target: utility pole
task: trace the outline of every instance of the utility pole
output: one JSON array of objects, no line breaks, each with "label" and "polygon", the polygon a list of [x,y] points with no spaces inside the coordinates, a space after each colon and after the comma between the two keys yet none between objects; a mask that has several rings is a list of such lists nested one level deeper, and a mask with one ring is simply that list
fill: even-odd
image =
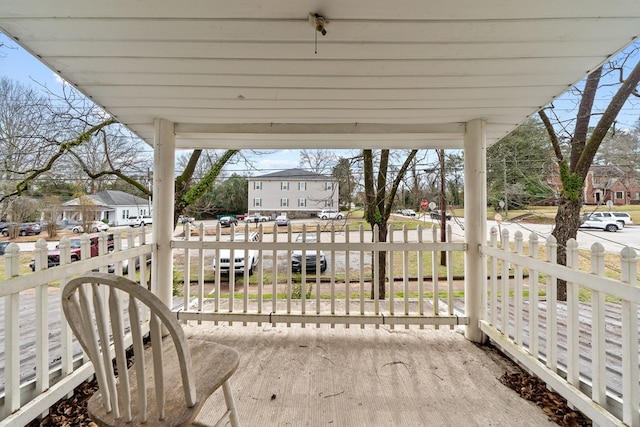
[{"label": "utility pole", "polygon": [[504,212],[504,217],[506,221],[508,214],[508,198],[507,179],[506,158],[507,157],[503,157],[503,177],[504,197],[505,201]]}]

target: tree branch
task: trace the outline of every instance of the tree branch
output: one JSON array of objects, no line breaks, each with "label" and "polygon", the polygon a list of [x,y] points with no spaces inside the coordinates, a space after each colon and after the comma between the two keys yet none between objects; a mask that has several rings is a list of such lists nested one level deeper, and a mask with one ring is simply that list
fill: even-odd
[{"label": "tree branch", "polygon": [[228,160],[236,154],[240,150],[228,150],[219,158],[218,158],[203,178],[194,186],[187,191],[180,199],[176,200],[175,207],[175,211],[176,215],[180,213],[188,206],[192,204],[205,193],[219,175],[222,169]]},{"label": "tree branch", "polygon": [[544,110],[539,110],[538,114],[542,121],[544,125],[551,142],[557,161],[561,163],[564,159],[561,149],[558,137],[549,118]]},{"label": "tree branch", "polygon": [[98,124],[93,126],[86,131],[80,134],[72,140],[59,144],[58,150],[42,168],[36,169],[27,175],[23,180],[16,184],[16,190],[10,193],[4,194],[0,199],[1,202],[12,197],[19,196],[28,188],[28,185],[42,174],[50,170],[58,159],[62,157],[66,153],[71,152],[72,149],[88,142],[95,133],[108,126],[117,122],[113,117]]}]

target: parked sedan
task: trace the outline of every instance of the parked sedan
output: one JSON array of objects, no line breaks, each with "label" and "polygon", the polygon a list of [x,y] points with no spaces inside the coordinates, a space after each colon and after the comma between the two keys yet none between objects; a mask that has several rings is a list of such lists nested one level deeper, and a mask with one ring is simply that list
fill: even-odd
[{"label": "parked sedan", "polygon": [[[434,210],[430,212],[430,218],[433,219],[438,219],[438,221],[441,217],[441,211],[439,210]],[[445,214],[445,218],[449,221],[452,217],[449,213]]]},{"label": "parked sedan", "polygon": [[616,220],[603,218],[592,217],[584,217],[581,219],[582,223],[579,227],[581,229],[598,229],[613,232],[620,230],[622,227]]},{"label": "parked sedan", "polygon": [[[316,250],[294,250],[292,253],[292,272],[302,272],[302,262],[303,252],[305,252],[305,272],[316,272],[317,268],[317,258],[319,253],[320,261],[320,272],[325,272],[327,268],[327,262],[325,254],[321,251],[317,252]],[[303,240],[307,243],[317,243],[317,235],[314,233],[307,233],[305,237],[301,232],[296,238],[296,242],[303,242]]]},{"label": "parked sedan", "polygon": [[4,255],[5,254],[6,248],[11,242],[9,241],[0,241],[0,255]]},{"label": "parked sedan", "polygon": [[219,219],[219,223],[221,227],[230,227],[231,225],[232,224],[237,225],[238,223],[237,219],[234,217],[228,216],[224,216]]},{"label": "parked sedan", "polygon": [[289,217],[283,216],[282,215],[277,217],[276,216],[275,222],[277,226],[287,226],[290,222],[288,218]]},{"label": "parked sedan", "polygon": [[[91,232],[95,232],[106,231],[109,229],[109,225],[108,225],[101,221],[93,221],[90,225],[89,227]],[[73,233],[83,233],[84,229],[82,224],[80,224],[73,227],[72,230]]]}]

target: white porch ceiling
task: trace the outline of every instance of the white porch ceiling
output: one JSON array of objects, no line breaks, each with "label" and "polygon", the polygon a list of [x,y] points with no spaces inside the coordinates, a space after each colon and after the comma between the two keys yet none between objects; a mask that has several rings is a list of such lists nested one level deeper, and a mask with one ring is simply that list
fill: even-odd
[{"label": "white porch ceiling", "polygon": [[[465,121],[485,119],[488,145],[494,143],[640,35],[640,3],[636,0],[543,0],[536,2],[505,0],[480,1],[474,0],[352,0],[283,1],[240,0],[215,1],[113,0],[108,2],[13,0],[0,0],[0,28],[153,146],[154,118],[163,118],[176,123],[177,148],[461,148]],[[314,43],[316,33],[307,20],[309,12],[319,13],[329,20],[326,37],[317,33],[317,55]]]}]

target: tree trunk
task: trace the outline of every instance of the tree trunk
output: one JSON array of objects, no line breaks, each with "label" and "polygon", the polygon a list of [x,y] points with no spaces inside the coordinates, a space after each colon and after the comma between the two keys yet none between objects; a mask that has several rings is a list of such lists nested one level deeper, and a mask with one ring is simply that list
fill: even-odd
[{"label": "tree trunk", "polygon": [[[387,253],[384,249],[378,252],[378,279],[377,283],[379,295],[379,299],[383,300],[386,299],[386,265]],[[387,229],[386,225],[378,224],[378,242],[386,242],[387,236]],[[376,282],[374,277],[371,284],[371,299],[374,299]],[[375,253],[374,251],[372,258],[374,260]]]},{"label": "tree trunk", "polygon": [[[557,264],[566,265],[566,242],[577,235],[577,232],[580,225],[580,211],[583,201],[582,195],[575,200],[568,199],[564,194],[561,194],[558,200],[558,207],[555,219],[555,227],[551,234],[556,238],[558,243],[557,256]],[[566,301],[567,293],[566,282],[562,280],[558,280],[557,297],[558,301]]]}]

